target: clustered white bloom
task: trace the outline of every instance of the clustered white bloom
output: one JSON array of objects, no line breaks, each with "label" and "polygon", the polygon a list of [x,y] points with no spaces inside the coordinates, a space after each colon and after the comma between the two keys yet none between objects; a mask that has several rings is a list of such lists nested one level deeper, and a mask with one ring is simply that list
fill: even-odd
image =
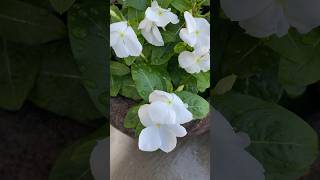
[{"label": "clustered white bloom", "polygon": [[185,51],[180,54],[178,58],[179,63],[180,67],[184,68],[187,72],[192,74],[195,73],[200,73],[201,71],[206,72],[210,70],[210,25],[206,19],[202,18],[195,18],[188,12],[184,12],[184,16],[186,24],[186,28],[181,29],[179,34],[181,39],[190,46],[194,48],[194,52]]},{"label": "clustered white bloom", "polygon": [[145,127],[141,132],[139,136],[139,149],[143,151],[154,151],[160,148],[163,152],[170,152],[176,147],[177,141],[176,137],[182,137],[187,134],[186,130],[181,124],[187,123],[193,119],[192,113],[187,109],[187,105],[183,103],[179,97],[173,93],[168,93],[163,91],[155,90],[150,94],[149,99],[150,104],[143,105],[139,108],[138,115],[141,122]]},{"label": "clustered white bloom", "polygon": [[124,22],[119,22],[111,24],[110,27],[110,45],[114,50],[117,56],[121,58],[124,58],[130,56],[138,56],[141,54],[142,50],[142,46],[137,37],[132,27],[128,26],[127,22],[123,21]]},{"label": "clustered white bloom", "polygon": [[144,38],[151,44],[157,46],[163,46],[164,42],[158,27],[162,27],[164,29],[166,25],[168,25],[171,21],[171,23],[175,24],[179,23],[179,20],[177,16],[168,9],[164,9],[159,6],[156,0],[151,3],[151,7],[148,7],[145,13],[145,18],[144,20],[140,22],[139,27]]},{"label": "clustered white bloom", "polygon": [[306,0],[308,1],[300,0],[247,0],[243,1],[233,0],[222,0],[221,5],[226,15],[234,21],[239,21],[240,26],[246,30],[248,34],[258,37],[266,37],[273,34],[280,36],[286,35],[290,26],[294,27],[301,33],[306,33],[316,27],[320,25],[320,0]]}]

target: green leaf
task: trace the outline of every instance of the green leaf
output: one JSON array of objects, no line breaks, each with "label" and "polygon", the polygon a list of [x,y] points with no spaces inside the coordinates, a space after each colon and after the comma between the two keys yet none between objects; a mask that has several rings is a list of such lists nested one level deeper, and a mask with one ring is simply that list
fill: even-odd
[{"label": "green leaf", "polygon": [[110,7],[110,17],[111,23],[122,21],[124,20],[123,17],[122,13],[121,12],[118,8],[117,6],[113,5],[111,6]]},{"label": "green leaf", "polygon": [[174,54],[173,49],[174,45],[172,44],[167,44],[166,46],[160,47],[155,47],[152,49],[151,62],[152,65],[161,65],[167,63],[171,58]]},{"label": "green leaf", "polygon": [[138,114],[138,109],[139,111],[140,106],[133,106],[135,107],[131,107],[128,111],[125,118],[124,123],[124,127],[127,128],[136,128],[138,124],[140,121]]},{"label": "green leaf", "polygon": [[145,11],[143,11],[133,8],[129,7],[128,10],[127,19],[131,26],[134,27],[134,28],[139,26],[139,23],[143,20],[145,15]]},{"label": "green leaf", "polygon": [[184,90],[187,91],[194,93],[198,93],[197,80],[193,75],[186,72],[186,71],[179,67],[179,65],[177,59],[173,57],[173,59],[169,61],[168,68],[168,70],[170,74],[170,76],[175,87],[184,86]]},{"label": "green leaf", "polygon": [[190,0],[172,0],[171,5],[176,9],[182,13],[191,9],[192,9],[192,4]]},{"label": "green leaf", "polygon": [[176,93],[182,100],[184,103],[188,104],[188,110],[193,114],[193,118],[196,119],[201,119],[206,118],[209,112],[209,103],[204,99],[200,96],[196,94],[185,91],[181,91]]},{"label": "green leaf", "polygon": [[36,83],[29,96],[29,100],[38,106],[42,108],[60,115],[65,116],[87,123],[103,116],[101,114],[96,108],[90,98],[85,88],[83,87],[81,77],[72,55],[71,49],[68,43],[63,41],[57,43],[46,45],[42,51],[42,67],[38,76]]},{"label": "green leaf", "polygon": [[123,76],[130,73],[130,69],[125,65],[121,63],[115,61],[111,61],[110,66],[110,71],[112,75],[121,76]]},{"label": "green leaf", "polygon": [[37,75],[40,68],[41,60],[38,53],[41,49],[34,47],[29,47],[22,45],[15,44],[2,39],[0,39],[0,103],[0,107],[9,110],[19,110],[22,106],[33,86]]},{"label": "green leaf", "polygon": [[145,10],[147,7],[147,0],[123,0],[124,5],[126,6],[136,8],[134,9]]},{"label": "green leaf", "polygon": [[113,97],[117,96],[121,88],[122,82],[122,78],[118,76],[111,75],[110,78],[110,96],[114,96]]},{"label": "green leaf", "polygon": [[136,64],[136,63],[132,65],[131,69],[132,77],[136,85],[137,90],[139,94],[144,100],[148,101],[149,94],[155,90],[161,90],[169,92],[170,91],[172,87],[170,79],[162,72],[160,72],[157,68],[149,66],[143,63]]},{"label": "green leaf", "polygon": [[157,0],[158,3],[160,7],[164,8],[168,8],[168,7],[173,0]]},{"label": "green leaf", "polygon": [[109,70],[107,60],[109,51],[107,49],[107,29],[106,24],[107,20],[106,16],[106,12],[107,3],[104,1],[96,0],[92,0],[75,4],[68,13],[68,25],[71,45],[73,53],[79,67],[84,84],[98,110],[104,115],[106,116],[108,111],[107,104],[104,100],[108,93],[107,76],[108,78]]},{"label": "green leaf", "polygon": [[125,58],[124,57],[124,61],[127,66],[131,66],[135,61],[137,58],[138,57],[130,56]]},{"label": "green leaf", "polygon": [[204,92],[206,89],[210,87],[210,71],[206,71],[208,72],[203,72],[195,74],[192,75],[197,79],[197,88],[200,92]]},{"label": "green leaf", "polygon": [[140,100],[141,98],[137,91],[136,86],[131,76],[129,75],[125,76],[124,76],[122,80],[122,86],[120,91],[120,95],[124,96],[128,98],[130,98],[134,100]]},{"label": "green leaf", "polygon": [[285,109],[273,103],[269,103],[249,96],[233,93],[228,93],[224,95],[216,97],[213,102],[215,107],[223,114],[238,131],[246,132],[250,136],[251,144],[248,149],[251,154],[260,162],[261,162],[266,171],[265,175],[267,180],[288,180],[297,179],[305,173],[310,167],[316,158],[318,151],[317,144],[318,142],[317,135],[312,128],[299,117]]},{"label": "green leaf", "polygon": [[90,163],[90,156],[93,149],[96,145],[98,140],[104,139],[107,135],[108,130],[107,125],[104,127],[99,129],[91,135],[78,141],[64,150],[59,157],[50,173],[49,180],[95,180],[91,174]]},{"label": "green leaf", "polygon": [[190,51],[191,53],[192,49],[192,48],[188,46],[188,44],[184,42],[181,42],[177,43],[174,47],[174,52],[177,54],[179,54],[184,51]]},{"label": "green leaf", "polygon": [[177,24],[169,24],[166,26],[166,30],[160,30],[165,44],[170,43],[174,43],[179,40],[180,40],[179,36],[180,26]]},{"label": "green leaf", "polygon": [[279,79],[282,84],[289,86],[303,86],[311,84],[317,82],[320,78],[320,73],[319,69],[320,65],[320,31],[315,30],[306,35],[301,35],[295,31],[291,31],[285,36],[281,38],[274,37],[269,41],[266,42],[266,44],[281,55],[281,59],[279,67]]},{"label": "green leaf", "polygon": [[28,44],[37,44],[44,43],[66,37],[66,29],[64,23],[59,19],[50,13],[46,10],[26,3],[14,0],[0,0],[0,37],[5,39]]},{"label": "green leaf", "polygon": [[77,0],[50,0],[50,2],[52,6],[58,13],[62,14],[68,10],[74,3]]},{"label": "green leaf", "polygon": [[139,122],[136,127],[135,130],[135,136],[138,137],[139,137],[140,134],[143,129],[145,128],[141,122],[139,120]]},{"label": "green leaf", "polygon": [[216,85],[214,89],[214,93],[218,95],[221,95],[231,90],[237,78],[237,76],[233,74],[228,76],[227,76],[220,80],[219,81]]}]

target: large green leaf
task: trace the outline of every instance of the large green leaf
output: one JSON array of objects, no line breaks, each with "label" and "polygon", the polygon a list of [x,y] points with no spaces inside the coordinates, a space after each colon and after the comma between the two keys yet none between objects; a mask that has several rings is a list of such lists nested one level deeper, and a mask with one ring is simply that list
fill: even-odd
[{"label": "large green leaf", "polygon": [[110,71],[112,75],[121,76],[123,76],[130,73],[130,69],[125,65],[119,62],[113,61],[111,61],[110,66]]},{"label": "large green leaf", "polygon": [[125,75],[127,76],[122,77],[122,84],[120,92],[121,95],[134,100],[140,100],[141,98],[138,93],[136,87],[135,83],[132,78],[133,77],[129,75]]},{"label": "large green leaf", "polygon": [[169,90],[170,92],[172,87],[170,78],[166,74],[166,73],[159,70],[158,68],[152,67],[146,64],[142,63],[138,63],[133,64],[131,69],[132,77],[135,82],[137,90],[139,94],[144,100],[148,101],[149,97],[149,94],[153,92],[155,90],[161,90],[169,92]]},{"label": "large green leaf", "polygon": [[110,75],[110,96],[117,96],[121,88],[122,82],[122,78],[118,76]]},{"label": "large green leaf", "polygon": [[0,0],[0,36],[3,38],[14,41],[19,42],[30,44],[34,44],[45,43],[49,41],[60,39],[66,37],[66,29],[64,23],[59,19],[46,10],[20,1],[12,0]]},{"label": "large green leaf", "polygon": [[214,105],[230,122],[238,131],[242,131],[248,133],[251,139],[251,144],[248,149],[252,154],[256,158],[262,163],[266,171],[266,180],[290,180],[297,179],[307,171],[317,156],[317,136],[313,129],[301,119],[299,117],[285,109],[275,104],[266,102],[253,97],[234,93],[226,93],[228,94],[214,98]]},{"label": "large green leaf", "polygon": [[208,115],[209,111],[209,103],[204,99],[200,96],[196,94],[191,93],[186,91],[182,91],[177,93],[177,95],[181,98],[184,103],[188,104],[188,110],[193,114],[193,118],[196,119],[202,119],[206,117]]},{"label": "large green leaf", "polygon": [[289,86],[302,86],[314,83],[320,79],[320,30],[315,30],[306,35],[301,35],[295,31],[291,31],[285,36],[281,38],[274,37],[269,41],[265,43],[282,56],[279,67],[279,79],[282,84]]},{"label": "large green leaf", "polygon": [[182,13],[191,9],[192,9],[192,2],[189,0],[172,0],[171,5],[176,9]]},{"label": "large green leaf", "polygon": [[50,2],[54,9],[61,14],[67,11],[73,4],[76,0],[50,0]]},{"label": "large green leaf", "polygon": [[133,8],[141,10],[145,10],[147,7],[147,0],[126,0],[124,1],[123,1],[125,6],[133,7]]},{"label": "large green leaf", "polygon": [[42,52],[42,67],[35,85],[29,97],[30,100],[38,106],[49,111],[81,121],[86,122],[102,117],[101,113],[95,107],[82,83],[80,73],[77,68],[75,61],[72,56],[71,49],[67,42],[60,42],[52,44],[46,46]]},{"label": "large green leaf", "polygon": [[71,45],[74,56],[79,66],[84,84],[98,110],[104,115],[106,116],[108,111],[107,104],[105,100],[108,96],[108,88],[107,79],[109,72],[107,60],[109,51],[107,49],[107,32],[106,21],[107,23],[106,12],[107,2],[98,0],[86,0],[76,4],[70,9],[68,16],[68,23]]},{"label": "large green leaf", "polygon": [[[106,127],[101,128],[91,135],[85,138],[83,138],[74,144],[70,146],[63,151],[59,157],[50,173],[49,180],[94,180],[90,170],[90,166],[89,162],[91,153],[93,149],[97,143],[97,140],[101,140],[107,136],[108,130]],[[107,160],[107,157],[104,159]]]},{"label": "large green leaf", "polygon": [[0,46],[0,107],[5,109],[12,110],[18,110],[22,106],[34,84],[36,77],[40,67],[41,62],[38,53],[41,50],[37,47],[28,47],[10,42],[1,39]]},{"label": "large green leaf", "polygon": [[152,65],[161,65],[167,63],[171,58],[174,54],[174,45],[172,44],[168,44],[162,47],[155,47],[152,49],[151,62]]}]

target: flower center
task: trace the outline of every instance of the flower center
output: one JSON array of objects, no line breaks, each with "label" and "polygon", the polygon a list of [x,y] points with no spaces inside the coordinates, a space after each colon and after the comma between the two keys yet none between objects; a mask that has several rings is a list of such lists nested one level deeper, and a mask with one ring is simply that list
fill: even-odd
[{"label": "flower center", "polygon": [[198,65],[201,61],[201,57],[196,57],[195,62],[196,60],[196,62]]},{"label": "flower center", "polygon": [[168,100],[167,103],[168,105],[172,105],[173,104],[172,100]]},{"label": "flower center", "polygon": [[195,33],[196,36],[199,36],[201,32],[200,30],[196,30]]},{"label": "flower center", "polygon": [[121,38],[124,38],[125,34],[124,32],[119,32]]},{"label": "flower center", "polygon": [[163,16],[164,12],[160,10],[159,9],[158,14],[159,16]]},{"label": "flower center", "polygon": [[162,127],[160,126],[162,125],[157,123],[155,126],[158,128]]}]

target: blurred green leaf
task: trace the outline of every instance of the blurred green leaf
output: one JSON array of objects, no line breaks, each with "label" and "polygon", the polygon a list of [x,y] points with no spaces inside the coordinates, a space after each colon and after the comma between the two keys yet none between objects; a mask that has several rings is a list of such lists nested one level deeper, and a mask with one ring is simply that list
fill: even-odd
[{"label": "blurred green leaf", "polygon": [[109,51],[107,49],[107,28],[106,24],[107,20],[106,10],[107,6],[107,2],[98,0],[85,0],[80,3],[76,3],[70,10],[68,13],[68,25],[71,45],[73,53],[79,67],[84,84],[98,110],[106,117],[108,110],[106,101],[102,100],[108,95],[107,89],[108,91],[107,79],[109,72],[107,60]]},{"label": "blurred green leaf", "polygon": [[189,10],[192,9],[192,4],[190,0],[172,0],[171,5],[176,9],[182,13],[184,13],[184,12]]},{"label": "blurred green leaf", "polygon": [[50,2],[52,6],[57,12],[61,14],[67,11],[73,4],[76,0],[50,0]]},{"label": "blurred green leaf", "polygon": [[174,54],[173,50],[174,46],[173,44],[168,44],[162,47],[155,47],[152,49],[151,62],[152,65],[161,65],[167,63],[171,58]]},{"label": "blurred green leaf", "polygon": [[33,88],[35,80],[40,68],[41,61],[41,57],[39,57],[39,51],[42,50],[38,47],[29,47],[4,40],[0,38],[0,103],[0,107],[9,110],[19,110],[22,106],[32,88]]},{"label": "blurred green leaf", "polygon": [[147,7],[147,0],[123,0],[124,5],[126,6],[136,8],[134,9],[145,10]]},{"label": "blurred green leaf", "polygon": [[318,153],[318,142],[317,135],[313,129],[303,120],[291,112],[273,103],[266,102],[254,97],[233,93],[228,93],[222,96],[218,96],[213,100],[214,107],[222,113],[239,132],[247,132],[251,140],[251,143],[248,150],[263,166],[266,171],[265,174],[267,180],[289,180],[298,179],[308,171],[316,158]]},{"label": "blurred green leaf", "polygon": [[62,21],[48,11],[44,9],[19,1],[13,0],[0,0],[0,37],[10,40],[23,43],[30,44],[37,44],[44,43],[55,40],[64,38],[67,34],[65,25]]},{"label": "blurred green leaf", "polygon": [[42,52],[42,66],[34,87],[29,96],[29,100],[38,106],[42,108],[60,115],[65,116],[87,123],[102,117],[101,113],[95,107],[82,83],[81,77],[75,61],[73,58],[70,46],[67,42],[63,41],[44,46]]},{"label": "blurred green leaf", "polygon": [[118,76],[110,75],[110,96],[117,96],[121,88],[122,82],[122,78]]},{"label": "blurred green leaf", "polygon": [[192,75],[197,79],[197,88],[200,92],[204,92],[206,89],[210,87],[210,71],[206,71],[208,72],[203,72],[195,74]]},{"label": "blurred green leaf", "polygon": [[138,116],[138,111],[140,107],[141,106],[133,106],[135,107],[131,107],[128,111],[125,118],[124,123],[124,127],[127,128],[136,128],[138,124],[140,121],[139,117]]},{"label": "blurred green leaf", "polygon": [[120,92],[120,96],[121,95],[128,98],[135,100],[140,100],[141,98],[137,91],[135,83],[132,78],[132,76],[128,75],[127,75],[122,78],[122,84]]}]

